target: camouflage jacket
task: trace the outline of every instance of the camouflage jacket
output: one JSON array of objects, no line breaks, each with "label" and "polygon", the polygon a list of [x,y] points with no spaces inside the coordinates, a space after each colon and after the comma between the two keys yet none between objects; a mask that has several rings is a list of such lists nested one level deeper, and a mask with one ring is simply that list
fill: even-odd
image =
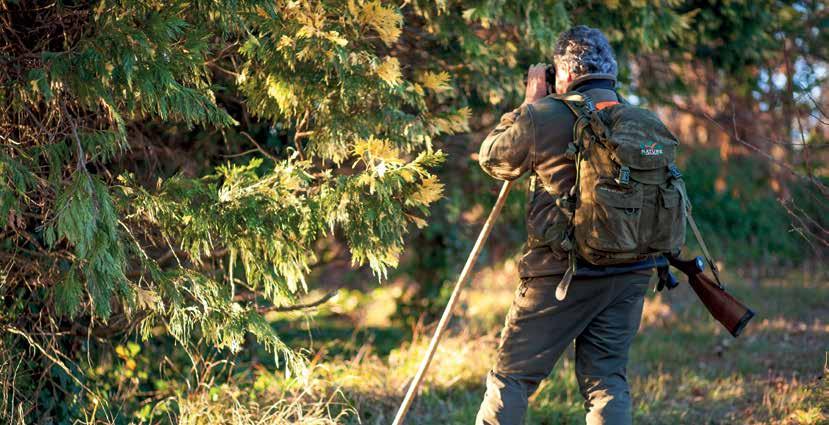
[{"label": "camouflage jacket", "polygon": [[[567,219],[555,203],[555,195],[567,193],[575,182],[575,163],[565,156],[567,146],[573,139],[574,113],[562,102],[547,96],[529,105],[525,105],[503,115],[497,127],[490,132],[480,147],[479,164],[492,177],[502,180],[514,180],[529,172],[532,176],[526,214],[528,239],[519,265],[520,277],[535,277],[561,274],[567,269],[567,253],[554,241],[549,241],[550,229],[566,227]],[[567,89],[585,92],[596,104],[606,101],[618,101],[618,96],[612,88],[589,88],[599,80],[610,80],[611,84],[602,84],[609,87],[615,85],[614,76],[604,74],[589,74],[574,80]]]}]

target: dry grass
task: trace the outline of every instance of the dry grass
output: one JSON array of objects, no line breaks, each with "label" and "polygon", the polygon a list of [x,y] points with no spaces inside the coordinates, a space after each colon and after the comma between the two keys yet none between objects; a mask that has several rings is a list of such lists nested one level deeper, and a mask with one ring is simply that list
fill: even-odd
[{"label": "dry grass", "polygon": [[[756,285],[740,284],[732,275],[730,290],[759,313],[742,337],[733,340],[705,311],[688,288],[682,287],[669,293],[648,295],[640,332],[632,350],[629,372],[637,424],[732,424],[813,425],[828,424],[825,362],[829,348],[829,325],[826,313],[829,306],[829,289],[824,276],[820,282],[808,277],[763,281]],[[360,347],[356,355],[330,357],[324,349],[315,355],[308,375],[291,381],[260,368],[254,371],[255,385],[265,389],[252,401],[237,387],[226,387],[180,401],[183,424],[321,424],[338,423],[389,424],[428,343],[432,329],[420,329],[414,343],[405,343],[385,355],[378,354],[370,342]],[[517,281],[514,262],[480,271],[462,297],[460,313],[438,350],[407,424],[471,424],[483,394],[484,377],[494,358],[498,333]],[[527,424],[583,424],[582,402],[574,377],[571,349],[532,398]],[[365,296],[346,293],[326,308],[357,326],[390,327],[391,301],[401,290],[399,285],[386,285]]]},{"label": "dry grass", "polygon": [[260,371],[253,386],[259,387],[260,391],[253,391],[241,388],[237,385],[224,384],[210,388],[201,388],[187,395],[178,397],[174,402],[177,409],[177,417],[169,421],[183,425],[330,425],[340,423],[347,415],[355,413],[348,405],[341,392],[331,388],[328,382],[310,374],[304,377],[286,382],[265,371]]}]

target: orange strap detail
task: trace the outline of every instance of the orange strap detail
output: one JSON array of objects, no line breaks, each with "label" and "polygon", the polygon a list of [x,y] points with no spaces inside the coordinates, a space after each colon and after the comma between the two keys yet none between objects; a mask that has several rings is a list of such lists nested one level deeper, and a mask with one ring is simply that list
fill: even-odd
[{"label": "orange strap detail", "polygon": [[621,103],[617,101],[603,101],[601,102],[600,102],[595,105],[597,110],[601,110],[607,107],[609,107]]}]

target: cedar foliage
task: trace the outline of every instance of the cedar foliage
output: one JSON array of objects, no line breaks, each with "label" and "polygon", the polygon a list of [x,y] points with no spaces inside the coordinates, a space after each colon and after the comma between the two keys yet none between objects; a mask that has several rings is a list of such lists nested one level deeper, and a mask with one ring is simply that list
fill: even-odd
[{"label": "cedar foliage", "polygon": [[[233,2],[106,2],[48,5],[3,2],[3,44],[0,182],[4,295],[7,306],[2,315],[4,357],[19,349],[41,351],[28,365],[35,381],[47,375],[53,362],[76,381],[82,382],[61,354],[71,342],[61,332],[107,336],[137,328],[146,339],[159,326],[187,348],[199,337],[218,347],[238,352],[248,333],[280,356],[290,371],[301,364],[301,358],[285,345],[261,315],[269,306],[287,306],[308,289],[305,277],[315,260],[314,244],[336,232],[348,244],[355,267],[366,264],[381,278],[395,265],[410,221],[421,224],[443,187],[429,172],[444,156],[431,146],[434,136],[466,130],[466,109],[443,106],[451,94],[436,102],[434,92],[442,87],[426,69],[416,71],[432,84],[424,86],[403,77],[398,63],[385,46],[398,38],[402,19],[399,10],[376,2],[357,3]],[[207,130],[214,143],[239,144],[239,122],[216,97],[231,96],[244,106],[243,119],[267,120],[290,130],[295,146],[276,155],[249,139],[262,152],[247,159],[217,161],[202,174],[175,173],[150,179],[137,164],[115,162],[129,151],[131,139],[143,134],[145,126],[161,126],[151,137],[163,137],[165,131]],[[36,396],[11,387],[11,394],[25,403],[24,417],[30,413]],[[15,416],[15,408],[8,404],[3,413]]]}]

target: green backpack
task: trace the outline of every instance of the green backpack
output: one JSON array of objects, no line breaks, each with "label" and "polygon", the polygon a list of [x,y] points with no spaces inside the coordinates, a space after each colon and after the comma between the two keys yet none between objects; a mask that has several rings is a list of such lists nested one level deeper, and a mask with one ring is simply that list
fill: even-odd
[{"label": "green backpack", "polygon": [[655,114],[647,110],[623,102],[597,111],[590,97],[581,93],[574,92],[555,97],[564,102],[577,117],[574,126],[574,140],[568,147],[568,155],[576,162],[576,182],[569,194],[559,197],[558,204],[569,218],[569,227],[562,246],[571,253],[570,276],[575,270],[575,254],[593,265],[602,266],[639,261],[656,255],[679,252],[685,240],[685,226],[688,204],[683,180],[675,164],[678,141]]}]

